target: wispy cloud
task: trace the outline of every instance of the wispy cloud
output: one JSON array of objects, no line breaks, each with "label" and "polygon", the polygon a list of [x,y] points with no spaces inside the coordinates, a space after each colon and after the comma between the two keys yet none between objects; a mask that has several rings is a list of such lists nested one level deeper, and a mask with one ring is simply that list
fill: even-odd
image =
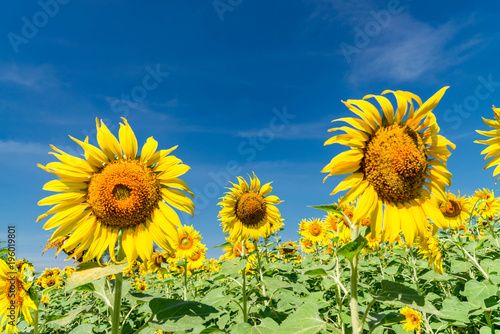
[{"label": "wispy cloud", "polygon": [[13,153],[26,154],[42,154],[46,155],[49,147],[47,145],[43,145],[38,143],[22,142],[10,140],[4,141],[0,139],[0,153],[5,154]]},{"label": "wispy cloud", "polygon": [[[467,35],[466,28],[473,25],[477,22],[476,14],[472,13],[465,19],[455,18],[438,24],[421,21],[411,15],[411,1],[400,1],[396,9],[389,11],[389,1],[362,0],[353,2],[348,2],[341,0],[308,0],[315,5],[315,9],[308,19],[313,22],[317,20],[330,21],[334,24],[352,28],[351,33],[339,46],[335,55],[343,55],[350,67],[346,74],[346,81],[355,85],[372,80],[385,80],[398,83],[403,82],[413,82],[420,79],[432,80],[435,73],[441,73],[462,63],[473,54],[484,47],[486,38],[479,34],[458,40],[457,36]],[[382,12],[389,15],[384,18],[380,16]],[[351,45],[350,49],[346,49],[346,45]],[[333,54],[325,53],[331,57]]]},{"label": "wispy cloud", "polygon": [[454,38],[460,30],[467,26],[470,22],[460,24],[451,21],[438,26],[434,26],[417,20],[407,14],[403,13],[393,17],[386,31],[382,32],[370,45],[360,51],[353,59],[351,70],[348,76],[348,81],[355,84],[374,78],[385,79],[397,82],[405,82],[414,81],[433,72],[446,70],[463,62],[469,56],[467,52],[481,43],[481,39],[477,37],[466,41],[455,42]]},{"label": "wispy cloud", "polygon": [[[294,124],[290,124],[286,125],[286,128],[281,131],[272,132],[274,139],[294,140],[315,139],[320,139],[324,140],[329,137],[327,131],[331,126],[330,121],[326,120],[326,121],[311,122],[307,123]],[[263,128],[259,129],[252,129],[248,130],[238,131],[235,136],[240,137],[256,137],[263,136]],[[264,135],[268,136],[267,131]]]},{"label": "wispy cloud", "polygon": [[12,63],[4,63],[0,62],[0,83],[11,85],[21,86],[32,89],[40,89],[46,87],[51,87],[57,85],[58,81],[54,73],[53,68],[49,65],[41,65],[37,66]]}]

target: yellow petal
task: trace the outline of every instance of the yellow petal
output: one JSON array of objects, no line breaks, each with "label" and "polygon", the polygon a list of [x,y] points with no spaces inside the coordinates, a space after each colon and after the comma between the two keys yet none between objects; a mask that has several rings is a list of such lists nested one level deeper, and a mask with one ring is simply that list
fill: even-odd
[{"label": "yellow petal", "polygon": [[364,174],[362,173],[353,173],[349,175],[344,179],[344,180],[340,182],[330,195],[333,195],[340,191],[348,190],[349,189],[356,186],[363,180]]},{"label": "yellow petal", "polygon": [[133,229],[131,228],[125,228],[124,230],[123,228],[122,239],[122,246],[125,253],[127,259],[129,263],[131,263],[137,259],[138,255],[136,247],[136,243],[137,241],[135,237],[135,233]]},{"label": "yellow petal", "polygon": [[163,200],[167,202],[170,205],[180,210],[189,213],[192,217],[194,214],[194,205],[191,199],[181,192],[177,190],[173,189],[168,189],[162,188],[161,191]]},{"label": "yellow petal", "polygon": [[334,157],[328,165],[323,168],[322,173],[328,172],[329,174],[324,180],[325,181],[328,176],[335,175],[339,175],[352,173],[357,171],[360,167],[360,163],[364,155],[364,151],[360,149],[352,149],[341,153]]},{"label": "yellow petal", "polygon": [[101,119],[101,126],[99,126],[99,121],[96,117],[97,139],[98,143],[101,149],[107,157],[108,157],[109,161],[115,161],[115,155],[118,159],[122,157],[122,150],[119,142],[106,126]]},{"label": "yellow petal", "polygon": [[128,159],[135,159],[137,154],[138,146],[137,140],[134,133],[128,123],[126,119],[122,117],[124,124],[120,123],[119,136],[120,143],[123,150],[123,152]]},{"label": "yellow petal", "polygon": [[53,195],[45,198],[39,201],[38,204],[40,206],[45,205],[62,204],[65,202],[70,201],[72,202],[81,199],[82,199],[83,202],[85,195],[86,197],[86,192],[70,192],[66,193],[62,193]]},{"label": "yellow petal", "polygon": [[393,107],[389,100],[383,96],[373,95],[367,95],[362,99],[367,99],[373,97],[375,98],[382,108],[383,112],[383,113],[389,124],[393,124],[394,111]]},{"label": "yellow petal", "polygon": [[158,146],[158,142],[152,137],[149,137],[146,142],[143,146],[142,151],[141,149],[140,162],[143,164],[147,164],[149,160],[154,154],[155,153]]}]

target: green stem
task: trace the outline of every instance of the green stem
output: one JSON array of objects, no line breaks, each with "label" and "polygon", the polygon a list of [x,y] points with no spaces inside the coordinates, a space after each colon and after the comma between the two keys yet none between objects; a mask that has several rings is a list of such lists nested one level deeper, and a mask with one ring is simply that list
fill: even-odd
[{"label": "green stem", "polygon": [[[115,273],[115,278],[114,301],[112,317],[112,334],[120,334],[120,320],[121,298],[122,293],[123,273],[121,272],[116,274]],[[117,261],[121,261],[124,257],[124,252],[122,246],[122,231],[120,231],[118,235],[118,248]]]},{"label": "green stem", "polygon": [[[242,300],[243,306],[243,314],[244,322],[247,323],[248,321],[247,297],[246,292],[246,267],[242,269],[242,292],[243,302]],[[244,259],[246,259],[245,248],[245,240],[242,240],[241,252],[243,260]]]},{"label": "green stem", "polygon": [[242,285],[243,303],[243,314],[244,322],[247,323],[248,321],[248,313],[247,304],[246,285],[246,271],[245,267],[242,271]]},{"label": "green stem", "polygon": [[[357,253],[350,262],[351,268],[351,273],[350,277],[351,283],[351,296],[350,301],[351,317],[352,333],[356,334],[360,333],[359,319],[358,304],[358,290],[357,292],[358,284],[358,265],[359,253]],[[355,224],[351,224],[352,228],[351,233],[351,240],[354,241],[358,237],[359,231],[359,227]]]},{"label": "green stem", "polygon": [[491,280],[489,276],[486,272],[477,261],[474,255],[473,257],[465,248],[458,244],[452,241],[453,244],[461,249],[462,252],[468,257],[478,270],[479,270],[486,280],[487,280],[492,284],[494,284]]},{"label": "green stem", "polygon": [[184,264],[184,300],[188,301],[187,300],[188,291],[187,288],[187,260],[185,257]]},{"label": "green stem", "polygon": [[34,334],[38,334],[39,332],[38,324],[39,322],[39,310],[38,312],[39,305],[38,290],[35,285],[35,292],[34,294],[35,298],[34,302],[36,306],[36,308],[34,312]]},{"label": "green stem", "polygon": [[[263,274],[261,260],[261,256],[259,247],[257,243],[257,241],[253,240],[254,246],[257,252],[258,267],[259,271],[259,276],[260,280],[259,283],[261,286],[263,297],[265,297],[267,296],[266,291],[266,287],[265,289]],[[267,302],[266,300],[266,304],[267,306]]]}]

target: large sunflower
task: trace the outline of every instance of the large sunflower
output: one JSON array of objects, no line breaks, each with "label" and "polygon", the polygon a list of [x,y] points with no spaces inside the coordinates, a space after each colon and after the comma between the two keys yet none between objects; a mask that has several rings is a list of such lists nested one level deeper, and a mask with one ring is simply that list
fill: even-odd
[{"label": "large sunflower", "polygon": [[1,316],[0,330],[1,334],[5,328],[6,333],[10,334],[18,332],[16,324],[17,324],[19,314],[21,310],[25,320],[30,324],[33,324],[33,319],[30,313],[30,309],[35,310],[37,309],[36,305],[31,299],[28,291],[32,284],[27,282],[25,272],[28,268],[28,264],[26,264],[19,270],[13,265],[8,265],[4,260],[0,259],[0,318]]},{"label": "large sunflower", "polygon": [[[493,110],[495,119],[493,120],[485,119],[483,116],[483,121],[490,127],[494,129],[489,131],[484,131],[476,130],[478,133],[488,137],[492,137],[491,139],[485,140],[478,140],[473,142],[487,145],[489,146],[480,153],[485,154],[484,161],[491,157],[493,157],[485,166],[483,169],[486,169],[493,166],[496,166],[493,172],[493,178],[500,173],[500,108],[496,108],[493,105]],[[500,176],[496,178],[495,183],[500,179]]]},{"label": "large sunflower", "polygon": [[74,157],[52,146],[52,154],[61,161],[38,166],[60,178],[46,183],[42,189],[60,193],[41,200],[38,205],[56,205],[36,220],[38,221],[49,215],[54,214],[44,225],[44,229],[57,228],[48,242],[69,235],[61,249],[79,254],[85,253],[83,261],[101,257],[108,247],[111,257],[115,262],[115,248],[120,230],[122,233],[122,247],[130,264],[140,256],[145,263],[150,259],[153,252],[153,241],[162,248],[169,251],[173,250],[171,244],[178,239],[177,227],[181,225],[178,215],[170,206],[193,215],[194,207],[193,202],[184,192],[194,196],[185,183],[178,177],[188,171],[189,167],[176,157],[169,155],[177,146],[167,150],[156,151],[158,144],[152,137],[148,138],[139,155],[137,140],[126,119],[122,118],[124,122],[119,128],[119,142],[101,120],[96,119],[98,148],[88,143],[88,137],[83,142],[70,137],[81,146],[85,153],[85,159]]},{"label": "large sunflower", "polygon": [[[393,242],[401,230],[409,247],[417,236],[424,236],[428,217],[440,228],[444,229],[448,227],[448,223],[431,197],[435,196],[442,201],[446,201],[445,187],[451,185],[451,175],[446,168],[446,161],[451,154],[447,147],[455,148],[455,145],[442,136],[438,135],[439,129],[432,111],[439,101],[448,87],[444,87],[424,103],[414,94],[402,91],[386,91],[382,94],[393,93],[398,105],[396,112],[388,99],[384,96],[366,95],[364,99],[374,97],[381,106],[382,114],[367,100],[349,100],[343,103],[360,118],[341,118],[334,121],[345,121],[350,127],[346,126],[334,128],[328,131],[343,131],[347,133],[334,136],[326,141],[325,145],[338,143],[352,148],[337,155],[322,171],[328,173],[327,178],[332,175],[350,174],[333,190],[332,195],[340,191],[350,190],[338,204],[342,205],[358,199],[353,218],[354,222],[370,217],[373,236],[383,230],[383,239]],[[415,111],[413,101],[418,102],[419,108]]]},{"label": "large sunflower", "polygon": [[275,233],[284,225],[279,210],[275,205],[281,203],[278,197],[273,195],[266,196],[271,192],[272,188],[269,183],[265,184],[261,187],[260,181],[253,172],[253,178],[250,176],[250,186],[242,177],[238,177],[238,184],[230,183],[235,187],[230,189],[218,204],[222,206],[219,215],[223,228],[223,232],[228,233],[233,241],[237,241],[250,238],[257,241],[260,237],[265,238]]}]

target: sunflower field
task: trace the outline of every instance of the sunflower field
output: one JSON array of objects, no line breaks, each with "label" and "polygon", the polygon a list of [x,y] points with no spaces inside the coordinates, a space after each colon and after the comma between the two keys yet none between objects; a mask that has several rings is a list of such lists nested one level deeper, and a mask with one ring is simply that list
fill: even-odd
[{"label": "sunflower field", "polygon": [[[29,259],[16,259],[6,244],[0,262],[0,333],[110,333],[114,334],[199,333],[451,333],[494,333],[500,329],[500,201],[491,189],[480,189],[469,195],[450,193],[451,175],[446,165],[455,145],[441,135],[433,110],[447,90],[446,86],[424,102],[415,94],[403,91],[389,91],[343,102],[354,116],[333,120],[345,124],[330,130],[336,134],[324,143],[345,145],[346,150],[334,157],[322,170],[327,176],[344,175],[345,179],[333,189],[332,195],[346,192],[332,204],[316,205],[318,216],[285,223],[279,209],[283,195],[269,183],[263,183],[252,171],[227,185],[227,191],[220,200],[219,221],[227,242],[217,247],[224,252],[219,259],[208,259],[202,235],[192,226],[181,224],[176,210],[194,215],[193,193],[181,177],[190,167],[171,154],[177,147],[158,151],[158,143],[150,136],[139,152],[137,138],[125,118],[116,138],[102,121],[96,120],[98,147],[71,137],[86,152],[83,158],[72,156],[53,146],[51,153],[59,160],[39,167],[57,177],[42,188],[55,193],[37,203],[52,207],[36,221],[46,220],[43,229],[54,230],[46,246],[75,264],[62,269],[49,268],[37,273]],[[493,107],[494,120],[483,119],[492,130],[477,132],[489,138],[477,142],[485,145],[486,168],[496,166],[492,175],[500,175],[500,108]],[[279,233],[284,229],[299,230],[299,240],[282,240]],[[397,105],[388,99],[391,94]]]}]

